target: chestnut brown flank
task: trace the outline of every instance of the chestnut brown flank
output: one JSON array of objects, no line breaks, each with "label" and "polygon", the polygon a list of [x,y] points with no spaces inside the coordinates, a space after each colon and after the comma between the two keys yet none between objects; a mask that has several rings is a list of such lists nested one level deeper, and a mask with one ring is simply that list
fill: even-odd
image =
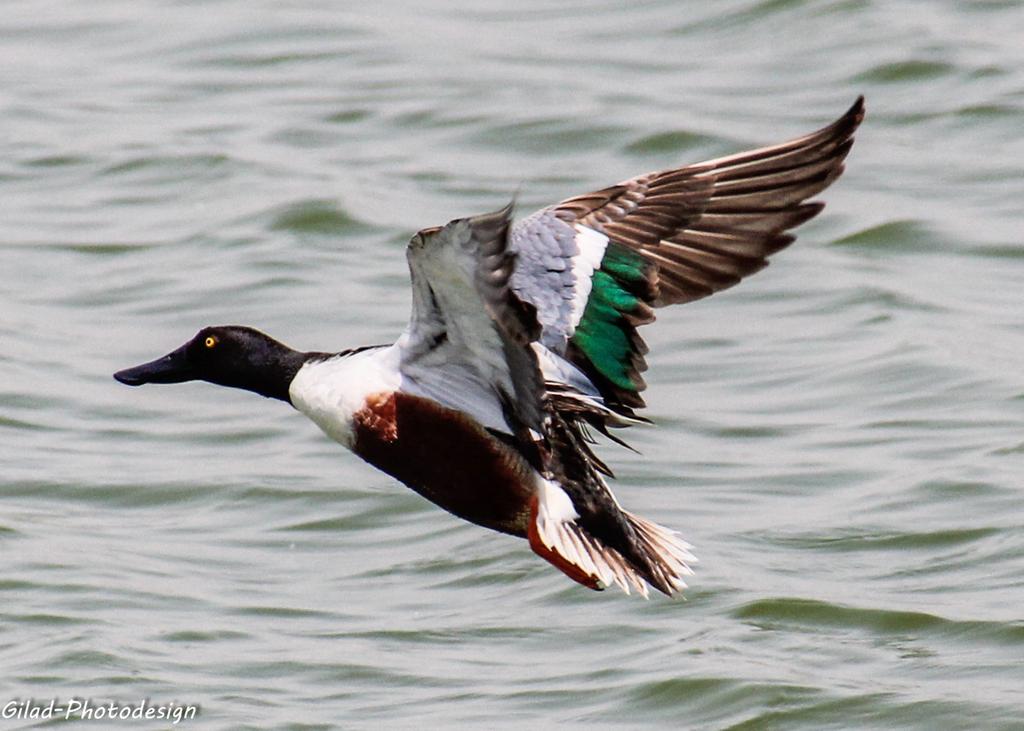
[{"label": "chestnut brown flank", "polygon": [[395,392],[374,394],[367,398],[366,405],[354,415],[355,453],[369,463],[394,477],[424,497],[457,516],[485,527],[519,536],[525,536],[530,513],[530,501],[534,494],[532,469],[522,456],[490,434],[474,420],[459,412],[422,398]]}]

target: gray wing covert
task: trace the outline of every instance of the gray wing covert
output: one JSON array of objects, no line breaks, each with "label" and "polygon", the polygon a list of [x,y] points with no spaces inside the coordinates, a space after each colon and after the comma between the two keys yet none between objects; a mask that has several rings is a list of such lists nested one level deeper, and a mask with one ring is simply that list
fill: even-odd
[{"label": "gray wing covert", "polygon": [[541,343],[553,352],[562,354],[578,323],[590,294],[593,271],[600,266],[600,258],[604,250],[589,252],[581,247],[580,232],[573,224],[558,216],[552,207],[536,212],[513,225],[511,232],[510,248],[516,255],[516,266],[511,278],[512,289],[519,298],[535,307],[537,319],[542,329],[540,339]]},{"label": "gray wing covert", "polygon": [[[467,410],[489,427],[496,407],[519,423],[508,425],[541,431],[543,385],[536,357],[529,344],[538,337],[534,314],[513,295],[510,284],[515,258],[508,248],[511,204],[498,212],[452,221],[444,227],[425,229],[412,238],[407,250],[413,290],[413,311],[403,350],[402,374],[426,392],[449,407]],[[455,384],[462,386],[450,397],[442,395]],[[467,407],[466,402],[480,402],[476,407]]]}]

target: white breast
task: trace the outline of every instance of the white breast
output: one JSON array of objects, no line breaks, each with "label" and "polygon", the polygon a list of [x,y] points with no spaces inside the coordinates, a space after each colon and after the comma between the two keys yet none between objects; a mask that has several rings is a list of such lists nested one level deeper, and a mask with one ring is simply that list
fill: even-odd
[{"label": "white breast", "polygon": [[289,393],[292,404],[321,428],[331,438],[351,449],[354,444],[353,415],[364,407],[368,396],[378,393],[389,393],[399,389],[401,382],[399,370],[399,351],[394,345],[303,364],[290,385]]}]

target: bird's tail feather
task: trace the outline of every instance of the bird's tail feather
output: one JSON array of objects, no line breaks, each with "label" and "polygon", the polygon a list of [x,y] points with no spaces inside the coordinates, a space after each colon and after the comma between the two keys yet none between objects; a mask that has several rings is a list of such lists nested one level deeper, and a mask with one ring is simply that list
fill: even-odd
[{"label": "bird's tail feather", "polygon": [[640,517],[624,511],[624,515],[635,533],[634,549],[648,565],[640,566],[587,532],[576,520],[575,514],[560,510],[556,500],[546,500],[542,496],[534,499],[528,533],[529,543],[535,552],[575,581],[597,591],[615,584],[628,594],[634,589],[644,597],[648,597],[648,584],[670,596],[687,587],[683,577],[694,574],[691,565],[698,560],[690,551],[691,546],[676,532]]}]

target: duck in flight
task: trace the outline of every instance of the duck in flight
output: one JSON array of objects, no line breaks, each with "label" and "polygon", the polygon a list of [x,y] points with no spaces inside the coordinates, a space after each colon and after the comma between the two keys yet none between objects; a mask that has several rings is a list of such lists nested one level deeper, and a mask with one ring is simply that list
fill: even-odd
[{"label": "duck in flight", "polygon": [[393,344],[330,352],[297,352],[257,330],[239,326],[205,327],[186,344],[157,360],[115,373],[116,380],[132,386],[200,380],[247,390],[291,404],[342,445],[454,515],[490,529],[526,538],[532,550],[572,579],[594,590],[613,585],[647,595],[649,585],[670,596],[682,589],[696,559],[678,533],[623,509],[605,482],[613,473],[594,452],[594,431],[622,443],[611,431],[641,422],[645,346],[637,328],[654,320],[654,308],[696,300],[728,287],[767,265],[767,258],[795,240],[787,231],[815,216],[824,204],[808,201],[838,178],[865,110],[860,97],[844,115],[828,127],[789,142],[692,165],[642,175],[598,191],[573,197],[513,223],[512,207],[419,231],[406,248],[414,299],[409,326]]}]

